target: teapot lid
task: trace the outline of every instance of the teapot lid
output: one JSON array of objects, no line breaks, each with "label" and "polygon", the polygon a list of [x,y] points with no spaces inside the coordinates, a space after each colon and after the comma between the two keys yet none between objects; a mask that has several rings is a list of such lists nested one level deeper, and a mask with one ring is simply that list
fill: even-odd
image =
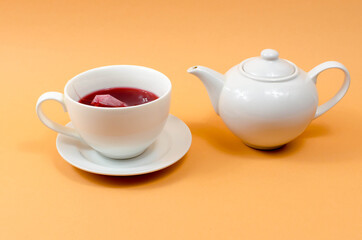
[{"label": "teapot lid", "polygon": [[286,60],[279,58],[279,54],[276,50],[270,49],[265,49],[261,52],[261,56],[248,59],[242,63],[242,70],[248,74],[253,77],[262,78],[265,80],[275,80],[280,78],[284,78],[293,75],[296,71],[296,66],[292,63]]}]

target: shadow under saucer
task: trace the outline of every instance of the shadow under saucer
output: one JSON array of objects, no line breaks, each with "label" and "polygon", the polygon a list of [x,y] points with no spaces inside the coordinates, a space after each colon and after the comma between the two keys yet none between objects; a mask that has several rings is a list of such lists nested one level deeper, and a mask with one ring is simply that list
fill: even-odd
[{"label": "shadow under saucer", "polygon": [[[79,169],[75,167],[72,167],[73,171],[77,176],[77,181],[79,181],[79,177],[88,182],[100,185],[107,187],[115,188],[122,187],[132,187],[148,185],[160,181],[165,178],[176,172],[182,165],[184,161],[188,156],[186,155],[179,161],[173,165],[159,171],[154,172],[146,174],[131,176],[111,176],[95,174],[84,171]],[[169,184],[172,179],[168,178],[169,179],[165,182]]]}]

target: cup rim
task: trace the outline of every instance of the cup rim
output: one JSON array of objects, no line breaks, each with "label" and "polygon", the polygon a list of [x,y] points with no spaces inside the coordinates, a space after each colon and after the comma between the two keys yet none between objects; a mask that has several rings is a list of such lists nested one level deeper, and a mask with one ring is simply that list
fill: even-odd
[{"label": "cup rim", "polygon": [[[106,65],[108,66],[103,66],[87,70],[78,74],[69,80],[66,84],[64,88],[64,96],[65,96],[72,102],[79,106],[85,107],[87,108],[101,110],[101,109],[109,111],[123,110],[139,108],[162,101],[165,98],[170,94],[172,87],[171,81],[170,80],[166,75],[161,72],[151,68],[143,66],[137,65]],[[69,96],[67,92],[67,89],[73,81],[77,78],[85,74],[103,69],[111,68],[115,68],[116,67],[127,67],[143,69],[150,70],[159,74],[167,79],[169,85],[167,91],[161,96],[154,100],[153,101],[138,105],[133,106],[121,107],[98,107],[80,103]]]}]

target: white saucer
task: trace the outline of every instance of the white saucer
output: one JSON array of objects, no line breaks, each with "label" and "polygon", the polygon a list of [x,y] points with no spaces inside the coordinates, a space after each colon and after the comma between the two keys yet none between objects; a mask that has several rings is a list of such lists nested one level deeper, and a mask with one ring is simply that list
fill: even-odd
[{"label": "white saucer", "polygon": [[[75,167],[85,171],[97,174],[117,176],[127,176],[144,174],[160,170],[169,166],[175,163],[179,160],[186,154],[190,147],[192,139],[191,133],[186,124],[176,117],[172,115],[169,115],[167,122],[162,132],[156,141],[142,154],[134,158],[120,160],[108,158],[100,154],[87,145],[73,138],[60,134],[57,137],[56,144],[59,154],[69,163]],[[67,126],[71,126],[70,122]]]}]

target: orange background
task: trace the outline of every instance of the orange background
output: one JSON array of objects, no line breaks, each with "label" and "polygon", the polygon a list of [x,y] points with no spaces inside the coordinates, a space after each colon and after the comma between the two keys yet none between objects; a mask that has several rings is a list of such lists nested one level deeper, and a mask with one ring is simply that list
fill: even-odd
[{"label": "orange background", "polygon": [[[360,0],[296,1],[268,0],[178,1],[112,1],[108,0],[86,1],[19,1],[1,0],[0,5],[0,75],[1,79],[0,200],[0,239],[276,239],[280,240],[301,239],[362,239],[362,145],[362,93],[362,4]],[[189,152],[179,163],[160,172],[136,177],[109,177],[90,174],[74,168],[61,158],[55,147],[56,133],[43,126],[35,114],[36,99],[45,91],[62,91],[66,82],[78,73],[96,67],[114,64],[131,64],[147,66],[163,72],[171,79],[173,86],[171,113],[183,120],[189,127],[193,135],[193,142]],[[340,61],[350,70],[352,80],[349,92],[333,109],[313,122],[302,135],[282,149],[270,152],[263,152],[248,148],[228,130],[220,118],[214,113],[205,89],[200,80],[185,72],[187,68],[197,64],[207,66],[223,73],[246,58],[258,55],[263,48],[277,48],[281,57],[290,60],[306,71],[327,60]],[[317,86],[323,103],[336,92],[342,81],[342,73],[336,69],[320,75]],[[57,103],[47,103],[46,110],[52,118],[64,124],[70,120]]]}]

